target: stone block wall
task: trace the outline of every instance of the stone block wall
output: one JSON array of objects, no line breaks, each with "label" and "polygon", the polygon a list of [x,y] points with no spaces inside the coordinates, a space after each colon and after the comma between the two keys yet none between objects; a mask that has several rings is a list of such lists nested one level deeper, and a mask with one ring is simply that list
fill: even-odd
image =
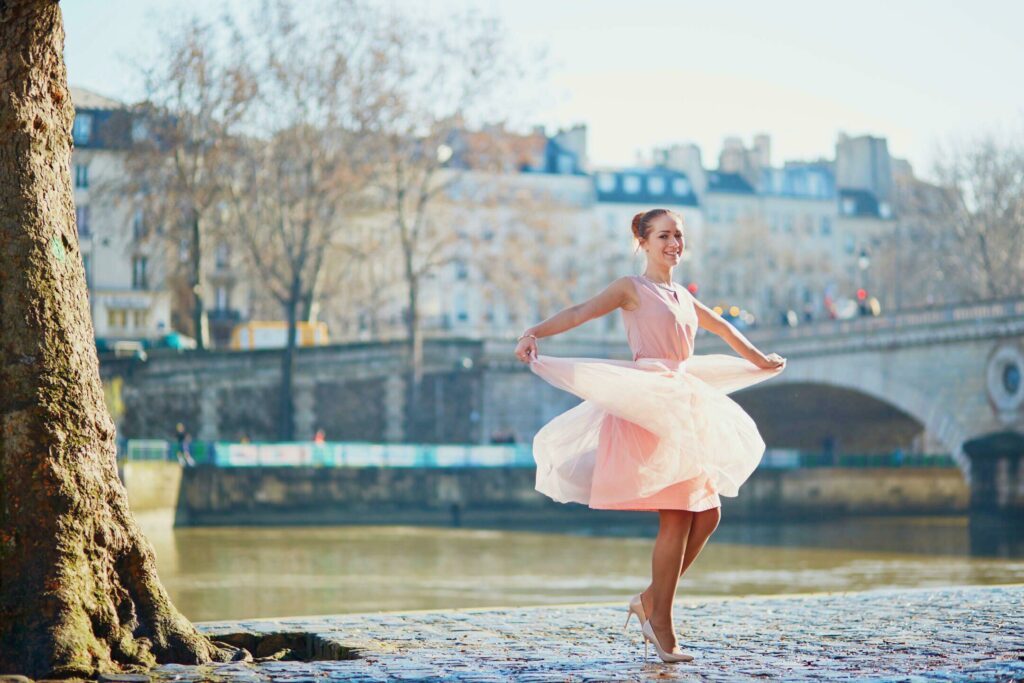
[{"label": "stone block wall", "polygon": [[[199,467],[185,469],[178,509],[178,525],[390,522],[449,523],[451,514],[490,515],[490,519],[527,514],[542,515],[595,513],[581,505],[559,505],[534,490],[535,468],[525,467],[493,468],[323,468],[301,467],[225,468]],[[739,497],[723,499],[723,512],[731,518],[762,519],[772,516],[811,519],[825,515],[928,514],[962,513],[968,509],[968,487],[959,470],[952,468],[863,469],[817,468],[802,470],[758,470],[744,486]]]}]

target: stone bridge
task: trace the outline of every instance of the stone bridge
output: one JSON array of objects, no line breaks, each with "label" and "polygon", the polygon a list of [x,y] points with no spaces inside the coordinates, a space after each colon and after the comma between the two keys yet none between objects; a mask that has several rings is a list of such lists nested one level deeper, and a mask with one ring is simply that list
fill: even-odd
[{"label": "stone bridge", "polygon": [[[733,396],[753,415],[770,447],[869,453],[906,449],[952,452],[972,484],[972,505],[978,509],[1024,510],[1024,479],[1021,475],[1024,432],[1024,305],[1024,299],[897,312],[881,317],[752,330],[747,335],[760,349],[788,357],[788,368],[780,377]],[[415,417],[406,420],[405,346],[399,342],[338,345],[303,349],[297,354],[295,388],[295,435],[306,440],[322,427],[330,440],[407,441],[445,443],[486,442],[503,434],[527,441],[544,422],[575,404],[576,399],[539,381],[511,356],[512,339],[429,339]],[[185,423],[195,437],[203,440],[274,439],[281,356],[279,350],[152,354],[147,361],[103,361],[100,368],[105,380],[122,377],[124,410],[119,432],[126,437],[169,437],[177,421]],[[541,342],[542,352],[550,355],[628,358],[626,344],[588,340],[584,326],[577,335]],[[701,332],[697,342],[697,353],[731,353],[719,338]]]}]

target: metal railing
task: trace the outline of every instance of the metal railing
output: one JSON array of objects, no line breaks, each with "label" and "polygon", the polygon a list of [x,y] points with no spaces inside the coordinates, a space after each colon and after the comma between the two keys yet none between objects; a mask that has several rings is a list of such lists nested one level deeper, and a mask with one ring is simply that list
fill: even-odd
[{"label": "metal railing", "polygon": [[389,444],[354,442],[256,442],[248,443],[191,441],[185,448],[189,457],[181,453],[182,447],[175,441],[149,440],[127,440],[119,451],[121,461],[149,461],[160,460],[186,462],[191,459],[194,464],[222,467],[283,466],[360,467],[511,467],[534,466],[530,444],[472,445]]},{"label": "metal railing", "polygon": [[759,467],[771,469],[788,469],[834,467],[855,468],[918,468],[925,467],[954,468],[958,466],[954,459],[948,454],[909,453],[898,451],[870,454],[809,452],[785,449],[767,449]]},{"label": "metal railing", "polygon": [[[259,442],[249,443],[193,441],[185,446],[189,457],[180,454],[181,446],[174,440],[130,440],[119,442],[119,461],[176,461],[188,464],[222,467],[408,467],[428,468],[463,467],[535,467],[531,444],[457,445],[411,444],[388,444],[357,442]],[[875,468],[958,467],[949,454],[906,453],[899,451],[880,454],[824,453],[782,449],[768,449],[759,467],[771,469],[788,469],[834,467]]]}]

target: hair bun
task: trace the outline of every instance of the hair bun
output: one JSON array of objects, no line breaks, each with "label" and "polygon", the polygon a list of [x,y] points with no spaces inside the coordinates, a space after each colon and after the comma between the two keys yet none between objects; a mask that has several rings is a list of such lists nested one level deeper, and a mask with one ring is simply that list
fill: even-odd
[{"label": "hair bun", "polygon": [[642,211],[637,213],[634,217],[632,221],[632,231],[635,238],[639,240],[642,236],[641,231],[642,220],[645,214],[646,213]]}]

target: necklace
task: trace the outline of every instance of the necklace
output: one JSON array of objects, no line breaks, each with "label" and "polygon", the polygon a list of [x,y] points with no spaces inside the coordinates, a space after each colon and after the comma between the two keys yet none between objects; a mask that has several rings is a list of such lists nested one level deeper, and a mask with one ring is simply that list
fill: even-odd
[{"label": "necklace", "polygon": [[656,281],[649,277],[645,275],[640,275],[642,277],[656,286],[671,292],[675,291],[672,280],[667,284]]}]

